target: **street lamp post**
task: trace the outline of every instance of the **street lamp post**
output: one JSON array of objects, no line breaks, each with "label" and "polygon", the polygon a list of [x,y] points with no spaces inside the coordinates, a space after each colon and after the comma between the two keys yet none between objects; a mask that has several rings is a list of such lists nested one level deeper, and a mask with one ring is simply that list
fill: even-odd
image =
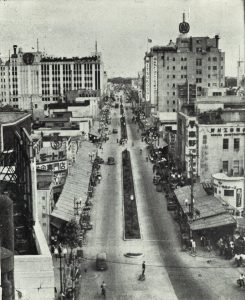
[{"label": "street lamp post", "polygon": [[81,200],[79,201],[75,196],[74,198],[74,213],[75,217],[77,215],[79,215],[79,206],[81,206]]}]

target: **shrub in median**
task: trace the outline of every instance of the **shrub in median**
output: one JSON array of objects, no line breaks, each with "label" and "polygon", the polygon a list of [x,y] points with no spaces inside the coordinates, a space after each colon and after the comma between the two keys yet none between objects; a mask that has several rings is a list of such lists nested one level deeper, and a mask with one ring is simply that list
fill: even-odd
[{"label": "shrub in median", "polygon": [[[125,234],[125,238],[128,239],[139,239],[140,237],[140,229],[138,219],[136,200],[135,195],[133,178],[132,171],[130,156],[130,155],[129,151],[125,150],[122,153],[122,158],[123,178],[124,208],[124,214]],[[130,198],[133,197],[133,200]]]}]

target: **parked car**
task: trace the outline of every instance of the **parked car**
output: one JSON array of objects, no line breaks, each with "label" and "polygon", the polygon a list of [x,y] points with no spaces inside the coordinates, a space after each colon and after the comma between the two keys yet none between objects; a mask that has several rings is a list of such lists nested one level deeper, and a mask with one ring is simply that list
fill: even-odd
[{"label": "parked car", "polygon": [[157,185],[159,182],[161,178],[160,175],[155,175],[153,178],[153,184]]},{"label": "parked car", "polygon": [[90,206],[87,206],[83,207],[83,212],[87,211],[90,212],[91,211],[91,207]]},{"label": "parked car", "polygon": [[104,162],[103,158],[102,158],[98,156],[97,155],[94,161],[94,162],[99,164],[103,164]]},{"label": "parked car", "polygon": [[114,157],[108,157],[108,159],[107,164],[110,165],[115,165],[115,161]]},{"label": "parked car", "polygon": [[170,211],[174,211],[177,207],[176,201],[174,199],[170,198],[168,198],[167,203],[167,210]]},{"label": "parked car", "polygon": [[81,213],[82,216],[90,215],[91,211],[91,207],[89,206],[85,207],[84,207],[82,211],[82,215]]},{"label": "parked car", "polygon": [[93,228],[93,224],[90,222],[85,222],[81,223],[81,229],[86,230],[91,230]]},{"label": "parked car", "polygon": [[117,134],[118,133],[118,129],[114,128],[112,132],[113,134]]}]

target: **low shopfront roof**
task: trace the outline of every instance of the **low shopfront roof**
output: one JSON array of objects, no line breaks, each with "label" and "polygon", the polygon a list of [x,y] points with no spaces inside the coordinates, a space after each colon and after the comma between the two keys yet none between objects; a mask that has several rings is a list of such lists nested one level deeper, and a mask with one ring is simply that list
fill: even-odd
[{"label": "low shopfront roof", "polygon": [[[206,229],[223,226],[229,225],[236,224],[235,218],[227,212],[227,208],[221,200],[217,198],[212,195],[208,195],[202,184],[195,184],[193,190],[194,199],[193,210],[193,219],[189,218],[190,228],[193,230],[197,230]],[[181,207],[183,212],[188,215],[189,211],[189,205],[191,202],[191,186],[186,186],[176,189],[174,192],[178,202]]]},{"label": "low shopfront roof", "polygon": [[82,204],[80,205],[82,206],[86,203],[88,189],[92,168],[92,164],[89,157],[89,153],[96,151],[96,147],[91,143],[83,141],[80,149],[78,150],[76,163],[72,166],[68,175],[64,186],[62,192],[56,205],[51,215],[59,219],[66,221],[70,221],[74,216],[74,198],[81,200]]},{"label": "low shopfront roof", "polygon": [[220,227],[228,225],[235,225],[236,223],[236,221],[233,216],[227,213],[219,215],[218,215],[207,218],[203,218],[196,220],[192,223],[190,225],[191,230],[195,231],[196,230],[200,230],[213,228]]}]

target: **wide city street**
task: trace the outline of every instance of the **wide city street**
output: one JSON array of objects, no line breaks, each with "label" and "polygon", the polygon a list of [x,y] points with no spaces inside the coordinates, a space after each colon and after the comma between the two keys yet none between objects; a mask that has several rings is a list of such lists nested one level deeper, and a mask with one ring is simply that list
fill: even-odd
[{"label": "wide city street", "polygon": [[[88,242],[84,249],[85,260],[83,264],[83,270],[80,294],[78,299],[97,299],[101,298],[100,284],[105,280],[106,286],[107,299],[244,299],[243,291],[237,289],[233,284],[239,275],[239,271],[222,259],[216,257],[214,253],[206,253],[192,257],[189,253],[181,251],[180,241],[177,224],[173,218],[172,213],[168,212],[164,194],[156,191],[156,187],[152,183],[152,164],[146,161],[147,152],[145,144],[141,142],[140,133],[137,125],[132,122],[132,114],[129,107],[126,111],[128,138],[127,145],[121,146],[116,142],[120,135],[119,110],[113,108],[111,112],[112,120],[111,129],[118,128],[118,134],[111,134],[109,140],[103,146],[102,156],[106,162],[108,156],[113,156],[116,161],[116,165],[101,164],[102,181],[96,188],[92,217],[94,228],[88,234]],[[141,240],[124,241],[123,224],[123,211],[121,154],[125,148],[130,149],[141,234]],[[107,252],[108,271],[96,271],[95,266],[96,253]],[[142,260],[146,260],[146,281],[138,281],[141,270]],[[127,258],[123,255],[129,252],[142,253],[143,257],[133,258]],[[139,149],[144,149],[141,155]],[[223,290],[225,285],[228,290]]]}]

